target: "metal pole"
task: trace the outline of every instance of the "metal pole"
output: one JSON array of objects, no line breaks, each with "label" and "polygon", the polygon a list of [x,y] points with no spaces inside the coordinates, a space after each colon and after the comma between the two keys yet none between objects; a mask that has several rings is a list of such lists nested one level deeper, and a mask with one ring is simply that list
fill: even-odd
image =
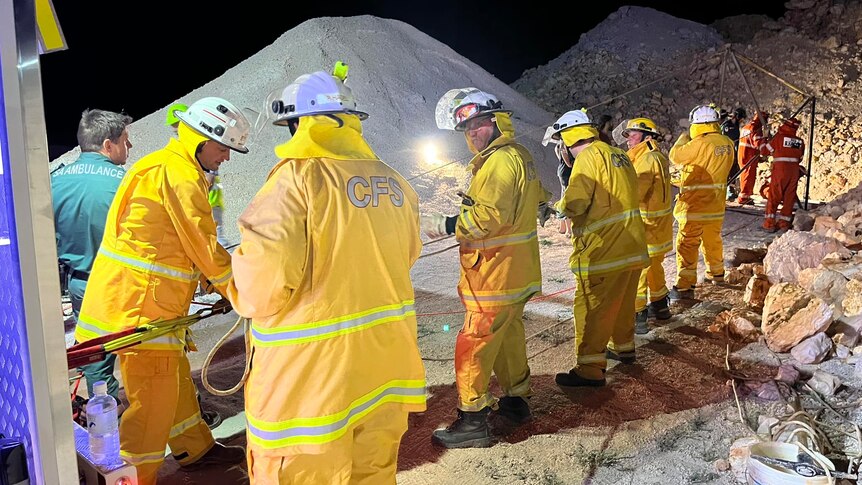
[{"label": "metal pole", "polygon": [[[763,114],[760,109],[757,100],[752,91],[749,85],[746,77],[737,59],[736,55],[734,51],[730,51],[733,60],[735,65],[739,71],[745,87],[748,93],[751,97],[754,104],[757,112],[762,121],[764,119]],[[766,125],[764,123],[764,129],[767,129]]]},{"label": "metal pole", "polygon": [[742,54],[738,54],[734,52],[734,58],[738,57],[748,64],[775,79],[787,87],[791,89],[804,96],[809,96],[809,94],[803,91],[777,75],[762,67],[752,60]]},{"label": "metal pole", "polygon": [[804,198],[804,208],[807,212],[809,204],[809,197],[810,183],[812,176],[812,166],[813,146],[815,122],[816,102],[816,98],[812,96],[811,101],[811,105],[808,149],[807,172],[805,193]]},{"label": "metal pole", "polygon": [[725,77],[727,56],[728,50],[726,49],[723,54],[722,59],[720,70],[720,79],[719,100],[719,104],[718,102],[719,107],[723,106],[723,90],[725,81]]}]

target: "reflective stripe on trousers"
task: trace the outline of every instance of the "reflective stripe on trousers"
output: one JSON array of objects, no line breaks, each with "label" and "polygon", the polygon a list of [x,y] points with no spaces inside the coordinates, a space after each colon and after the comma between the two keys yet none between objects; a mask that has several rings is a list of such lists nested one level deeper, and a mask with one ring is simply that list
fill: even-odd
[{"label": "reflective stripe on trousers", "polygon": [[279,421],[266,421],[247,414],[249,441],[262,448],[269,449],[280,448],[293,445],[320,444],[331,442],[341,437],[351,428],[353,424],[385,403],[424,403],[426,399],[425,380],[393,380],[355,400],[345,409],[337,413],[325,416],[309,417],[296,417]]}]

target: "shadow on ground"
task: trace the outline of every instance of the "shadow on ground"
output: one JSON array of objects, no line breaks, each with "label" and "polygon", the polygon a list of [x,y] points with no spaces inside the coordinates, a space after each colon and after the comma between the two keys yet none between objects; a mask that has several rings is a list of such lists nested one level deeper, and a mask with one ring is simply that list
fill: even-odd
[{"label": "shadow on ground", "polygon": [[[725,400],[732,396],[724,370],[725,340],[692,326],[682,326],[669,331],[638,348],[638,362],[633,365],[617,365],[608,370],[608,385],[601,388],[579,388],[563,390],[554,383],[554,377],[549,375],[533,376],[532,421],[515,428],[504,418],[492,416],[491,421],[496,439],[510,443],[519,443],[534,435],[550,434],[581,427],[609,426],[614,427],[624,422],[696,408]],[[430,387],[427,412],[411,416],[409,429],[402,440],[399,461],[399,470],[408,470],[424,464],[438,461],[445,451],[431,443],[430,436],[433,430],[455,419],[456,391],[454,385]],[[737,363],[734,370],[753,376],[765,377],[774,375],[776,369],[766,366],[754,366]],[[560,370],[568,370],[568,363],[561,363]]]},{"label": "shadow on ground", "polygon": [[[537,375],[533,376],[532,420],[517,428],[503,418],[492,415],[490,422],[497,441],[518,443],[537,435],[551,434],[584,427],[608,426],[614,428],[625,422],[701,407],[733,397],[724,368],[726,342],[723,336],[709,333],[698,326],[683,325],[664,329],[638,348],[637,363],[632,365],[613,364],[607,374],[608,385],[602,388],[562,389],[555,384],[553,375]],[[430,437],[433,430],[455,419],[456,391],[454,385],[430,387],[427,412],[410,415],[409,429],[402,439],[399,460],[399,470],[409,470],[424,464],[437,462],[446,450],[432,445]],[[187,473],[181,470],[172,459],[168,458],[160,473],[160,483],[170,485],[248,484],[244,466]],[[226,346],[223,355],[231,357],[216,360],[211,370],[212,383],[221,388],[231,387],[241,376],[244,363],[238,356],[243,356],[242,339],[235,339]],[[216,410],[229,417],[242,410],[243,402],[241,392],[228,398],[219,398],[203,392],[203,407]],[[775,375],[775,369],[768,366],[735,361],[734,371],[753,377],[769,377]],[[245,435],[240,435],[229,440],[229,444],[245,445]],[[559,371],[567,370],[571,364],[567,361],[559,363]],[[199,371],[193,375],[199,383]]]}]

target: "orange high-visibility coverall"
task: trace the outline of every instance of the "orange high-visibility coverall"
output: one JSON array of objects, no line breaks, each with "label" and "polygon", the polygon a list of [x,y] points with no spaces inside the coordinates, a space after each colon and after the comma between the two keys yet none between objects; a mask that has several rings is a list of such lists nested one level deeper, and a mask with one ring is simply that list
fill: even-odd
[{"label": "orange high-visibility coverall", "polygon": [[805,149],[805,145],[802,139],[796,136],[799,125],[799,120],[792,118],[783,122],[777,133],[766,146],[766,150],[772,157],[772,170],[769,184],[768,197],[765,214],[764,227],[768,229],[776,226],[781,229],[786,229],[790,228],[797,196],[796,192],[800,174],[800,165]]}]

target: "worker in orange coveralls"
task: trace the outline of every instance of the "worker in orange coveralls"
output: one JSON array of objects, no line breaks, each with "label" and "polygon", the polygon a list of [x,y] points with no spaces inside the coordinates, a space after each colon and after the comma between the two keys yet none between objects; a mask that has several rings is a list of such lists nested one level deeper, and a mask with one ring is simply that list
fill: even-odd
[{"label": "worker in orange coveralls", "polygon": [[796,136],[800,123],[797,118],[791,118],[784,121],[776,134],[765,147],[765,151],[772,156],[772,172],[769,185],[768,196],[763,227],[767,232],[773,232],[790,229],[792,220],[798,182],[801,174],[800,164],[805,150],[805,145],[802,139]]}]

